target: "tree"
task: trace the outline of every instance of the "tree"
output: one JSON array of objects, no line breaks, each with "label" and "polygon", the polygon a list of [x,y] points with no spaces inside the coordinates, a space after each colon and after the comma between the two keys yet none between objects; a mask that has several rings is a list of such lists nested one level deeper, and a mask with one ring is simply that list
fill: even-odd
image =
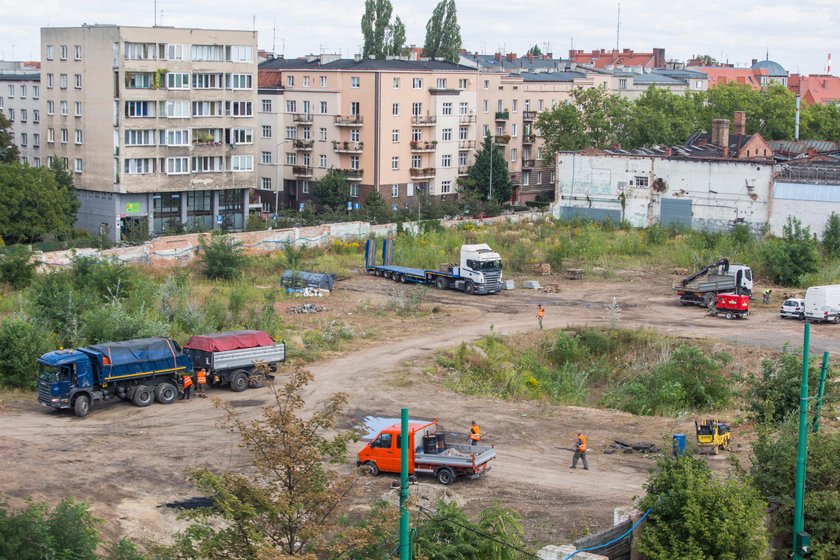
[{"label": "tree", "polygon": [[6,504],[0,502],[0,558],[14,558],[18,560],[41,560],[47,558],[62,558],[78,560],[94,560],[99,538],[97,526],[100,522],[89,513],[85,504],[75,502],[69,498],[63,500],[52,510],[45,504],[28,503],[25,508],[18,510],[9,510]]},{"label": "tree", "polygon": [[636,100],[631,105],[627,128],[627,135],[625,144],[627,148],[647,147],[658,145],[674,145],[684,143],[694,131],[701,127],[697,117],[697,101],[692,93],[681,95],[652,85]]},{"label": "tree", "polygon": [[826,140],[836,142],[840,141],[840,105],[833,104],[803,104],[801,108],[800,131],[800,137],[804,139]]},{"label": "tree", "polygon": [[543,54],[538,44],[534,44],[534,46],[528,49],[527,54],[526,52],[527,55],[540,56]]},{"label": "tree", "polygon": [[441,59],[456,63],[460,60],[460,53],[462,42],[460,27],[457,20],[455,0],[441,0],[434,9],[433,13],[426,26],[426,35],[423,50],[423,56],[434,59]]},{"label": "tree", "polygon": [[242,249],[242,244],[230,235],[215,229],[211,234],[199,236],[199,247],[197,252],[204,265],[204,275],[210,279],[233,280],[241,275],[246,259]]},{"label": "tree", "polygon": [[[393,8],[389,0],[365,0],[365,11],[362,17],[361,26],[364,39],[362,55],[365,59],[372,55],[378,59],[384,59],[393,49],[393,45],[389,45],[387,39],[389,32],[393,36],[396,29],[391,27],[390,19],[393,12]],[[405,38],[404,26],[401,30],[403,43]],[[400,20],[399,25],[403,25]],[[402,48],[402,44],[398,47]]]},{"label": "tree", "polygon": [[65,202],[62,206],[68,224],[73,225],[75,221],[80,202],[76,196],[76,192],[72,176],[61,158],[54,158],[51,168],[59,188],[58,197]]},{"label": "tree", "polygon": [[640,509],[650,510],[645,528],[638,540],[634,539],[634,547],[650,560],[669,560],[676,558],[699,560],[711,559],[722,560],[757,560],[765,558],[768,544],[766,532],[763,525],[766,505],[752,486],[732,476],[722,481],[714,477],[706,462],[692,455],[687,455],[675,458],[665,454],[646,484],[646,494],[640,502]]},{"label": "tree", "polygon": [[840,259],[840,213],[832,212],[827,221],[823,230],[822,243],[823,252],[827,258],[834,259]]},{"label": "tree", "polygon": [[747,114],[746,127],[746,133],[751,134],[759,130],[762,98],[760,91],[752,89],[749,85],[730,82],[721,86],[715,87],[705,92],[705,104],[701,111],[699,121],[703,127],[711,126],[712,119],[728,119],[732,122],[734,111],[743,111]]},{"label": "tree", "polygon": [[386,36],[386,54],[394,56],[402,56],[405,49],[406,37],[405,26],[398,15],[389,27]]},{"label": "tree", "polygon": [[540,112],[535,123],[535,128],[539,131],[545,142],[546,148],[544,152],[544,163],[549,164],[553,158],[553,154],[558,151],[576,150],[587,147],[588,140],[583,122],[583,116],[580,111],[574,104],[558,104],[551,110]]},{"label": "tree", "polygon": [[718,65],[718,61],[710,55],[705,54],[703,55],[697,55],[693,58],[696,60],[703,66],[714,66]]},{"label": "tree", "polygon": [[10,164],[19,162],[19,151],[17,146],[12,141],[11,134],[9,131],[11,124],[9,120],[2,114],[0,114],[0,164],[5,163]]},{"label": "tree", "polygon": [[[469,191],[479,194],[482,200],[491,199],[500,203],[510,200],[513,192],[513,186],[508,173],[508,166],[503,151],[498,149],[491,136],[487,133],[480,149],[476,151],[474,164],[469,168],[467,176],[461,181],[461,185]],[[492,197],[490,191],[491,160],[492,162]]]},{"label": "tree", "polygon": [[629,115],[631,106],[630,102],[618,96],[610,94],[599,88],[586,89],[577,88],[571,92],[572,103],[559,105],[550,111],[540,112],[535,125],[545,140],[547,148],[547,158],[556,151],[575,150],[591,147],[602,149],[623,143],[628,134]]},{"label": "tree", "polygon": [[251,560],[262,558],[311,558],[325,547],[330,530],[334,529],[339,508],[356,481],[356,476],[343,475],[325,466],[325,462],[342,462],[349,442],[355,437],[355,431],[334,431],[348,397],[342,393],[333,394],[311,414],[302,414],[305,403],[302,396],[313,377],[311,373],[298,369],[291,373],[287,384],[273,389],[274,402],[262,409],[262,419],[246,420],[228,403],[217,403],[225,409],[227,425],[238,433],[243,446],[252,454],[255,474],[226,473],[217,474],[207,469],[196,469],[189,475],[198,488],[212,498],[213,506],[186,512],[186,517],[194,522],[179,538],[174,548],[180,558],[221,558]]},{"label": "tree", "polygon": [[787,286],[797,286],[802,279],[804,275],[816,271],[818,266],[818,256],[816,246],[816,241],[812,238],[809,227],[802,225],[801,220],[790,215],[783,229],[783,237],[771,239],[764,244],[761,254],[765,270],[774,282]]},{"label": "tree", "polygon": [[38,368],[36,361],[40,356],[49,351],[55,349],[55,337],[40,324],[22,317],[9,317],[0,322],[0,387],[34,389]]},{"label": "tree", "polygon": [[350,200],[350,188],[344,172],[330,168],[324,176],[314,185],[313,196],[319,205],[333,211],[337,211],[346,207],[346,203]]},{"label": "tree", "polygon": [[373,223],[377,223],[380,224],[389,222],[392,214],[385,201],[381,195],[376,191],[372,191],[367,196],[364,203],[364,207],[366,218]]},{"label": "tree", "polygon": [[35,278],[36,263],[32,261],[32,251],[29,247],[23,246],[13,246],[0,253],[0,283],[5,283],[15,289],[20,290],[29,286]]},{"label": "tree", "polygon": [[41,239],[47,235],[62,236],[71,233],[78,203],[74,191],[70,190],[58,182],[56,174],[49,169],[31,167],[15,164],[0,164],[0,185],[4,185],[0,192],[0,237],[7,243],[30,243]]},{"label": "tree", "polygon": [[767,140],[788,140],[794,137],[795,113],[795,96],[788,88],[778,83],[772,83],[760,93],[760,102],[757,113],[758,123],[757,131]]}]

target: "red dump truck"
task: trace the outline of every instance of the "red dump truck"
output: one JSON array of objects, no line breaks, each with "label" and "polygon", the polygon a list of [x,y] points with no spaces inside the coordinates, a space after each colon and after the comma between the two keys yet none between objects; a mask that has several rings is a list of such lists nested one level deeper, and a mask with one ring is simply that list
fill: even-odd
[{"label": "red dump truck", "polygon": [[[426,423],[420,422],[410,422],[408,427],[409,435],[409,455],[408,462],[409,474],[433,474],[438,482],[445,485],[450,484],[460,477],[477,478],[486,474],[491,470],[490,461],[496,457],[496,451],[493,446],[461,444],[446,442],[446,433],[438,429],[437,420]],[[364,466],[372,477],[380,473],[401,473],[401,424],[395,424],[384,429],[357,454],[357,466]]]}]

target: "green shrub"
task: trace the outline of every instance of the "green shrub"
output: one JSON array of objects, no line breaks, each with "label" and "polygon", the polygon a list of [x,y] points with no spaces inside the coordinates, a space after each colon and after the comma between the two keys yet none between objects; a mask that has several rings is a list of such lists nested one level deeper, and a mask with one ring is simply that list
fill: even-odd
[{"label": "green shrub", "polygon": [[7,284],[13,288],[18,290],[26,288],[31,284],[35,277],[35,263],[31,262],[32,252],[28,247],[18,245],[10,247],[0,254],[0,283]]},{"label": "green shrub", "polygon": [[199,238],[199,246],[198,253],[204,268],[204,275],[211,280],[219,279],[229,281],[240,277],[247,259],[242,250],[242,243],[226,233],[216,230],[208,236],[204,235]]},{"label": "green shrub", "polygon": [[112,341],[120,341],[138,338],[157,337],[167,337],[171,334],[169,324],[153,315],[150,311],[142,307],[135,312],[128,312],[120,302],[112,302],[112,303],[97,307],[84,312],[81,318],[82,330],[83,335],[88,344],[95,344]]},{"label": "green shrub", "polygon": [[822,246],[825,256],[830,259],[840,259],[840,213],[832,212],[824,227],[822,239]]},{"label": "green shrub", "polygon": [[818,254],[816,248],[816,243],[811,236],[810,229],[806,226],[802,226],[801,221],[790,215],[783,229],[784,233],[782,239],[770,239],[762,245],[761,258],[765,271],[775,283],[787,286],[799,286],[804,275],[816,271],[818,267]]},{"label": "green shrub", "polygon": [[0,322],[0,386],[14,388],[34,389],[38,368],[36,361],[41,355],[57,348],[52,334],[36,322],[20,318],[9,318]]}]

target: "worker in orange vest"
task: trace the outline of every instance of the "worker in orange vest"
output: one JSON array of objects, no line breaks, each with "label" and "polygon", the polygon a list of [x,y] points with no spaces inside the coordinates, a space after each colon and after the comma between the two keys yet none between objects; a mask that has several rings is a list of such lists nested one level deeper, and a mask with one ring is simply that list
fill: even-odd
[{"label": "worker in orange vest", "polygon": [[206,398],[205,388],[207,381],[206,376],[206,372],[203,368],[198,370],[196,379],[198,395],[201,398]]},{"label": "worker in orange vest", "polygon": [[190,376],[185,373],[182,377],[183,392],[179,400],[185,400],[183,399],[190,400],[190,392],[193,382]]},{"label": "worker in orange vest", "polygon": [[476,422],[474,420],[470,422],[472,424],[469,437],[471,441],[471,445],[478,445],[481,438],[480,429]]},{"label": "worker in orange vest", "polygon": [[570,468],[575,469],[579,458],[582,459],[584,470],[589,470],[587,459],[586,460],[587,442],[586,437],[582,433],[578,432],[575,447],[573,462]]},{"label": "worker in orange vest", "polygon": [[542,305],[538,304],[537,316],[540,330],[541,329],[543,329],[543,325],[544,309]]}]

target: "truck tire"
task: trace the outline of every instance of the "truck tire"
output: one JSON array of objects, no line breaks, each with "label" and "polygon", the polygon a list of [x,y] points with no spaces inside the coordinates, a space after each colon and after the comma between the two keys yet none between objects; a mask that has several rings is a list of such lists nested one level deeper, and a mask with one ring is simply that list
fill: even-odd
[{"label": "truck tire", "polygon": [[708,293],[703,296],[703,301],[705,306],[709,309],[714,309],[716,301],[716,297],[714,293]]},{"label": "truck tire", "polygon": [[401,282],[402,280],[402,274],[397,273],[393,273],[392,276],[392,280],[396,282]]},{"label": "truck tire", "polygon": [[247,372],[243,370],[237,370],[231,375],[229,384],[231,389],[235,392],[241,392],[247,389],[249,383],[248,376]]},{"label": "truck tire", "polygon": [[178,399],[178,390],[172,383],[161,383],[155,387],[154,393],[156,401],[162,404],[172,404]]},{"label": "truck tire", "polygon": [[85,417],[89,413],[90,407],[90,398],[86,395],[80,395],[76,397],[74,405],[74,410],[75,416],[80,417]]},{"label": "truck tire", "polygon": [[435,281],[435,285],[437,289],[442,290],[443,290],[447,289],[448,285],[446,278],[442,277],[437,277]]},{"label": "truck tire", "polygon": [[375,276],[380,277],[382,276],[382,271],[380,269],[376,269],[374,272]]},{"label": "truck tire", "polygon": [[153,403],[154,397],[154,393],[152,389],[144,385],[140,385],[135,388],[135,390],[133,394],[132,401],[137,407],[146,407]]},{"label": "truck tire", "polygon": [[455,481],[455,475],[453,471],[448,468],[440,468],[436,474],[436,478],[439,483],[443,485],[448,485]]},{"label": "truck tire", "polygon": [[257,372],[253,372],[249,377],[249,386],[252,388],[261,388],[265,386],[265,377],[263,373]]},{"label": "truck tire", "polygon": [[731,320],[733,317],[733,316],[732,312],[727,312],[725,313],[725,317],[727,320]]},{"label": "truck tire", "polygon": [[407,282],[407,279],[405,275],[400,275],[400,282],[404,284],[408,283]]},{"label": "truck tire", "polygon": [[465,293],[469,295],[473,295],[475,292],[475,287],[472,281],[467,281],[464,288]]},{"label": "truck tire", "polygon": [[368,461],[364,464],[365,472],[368,476],[375,477],[380,473],[379,469],[377,465],[374,461]]}]

